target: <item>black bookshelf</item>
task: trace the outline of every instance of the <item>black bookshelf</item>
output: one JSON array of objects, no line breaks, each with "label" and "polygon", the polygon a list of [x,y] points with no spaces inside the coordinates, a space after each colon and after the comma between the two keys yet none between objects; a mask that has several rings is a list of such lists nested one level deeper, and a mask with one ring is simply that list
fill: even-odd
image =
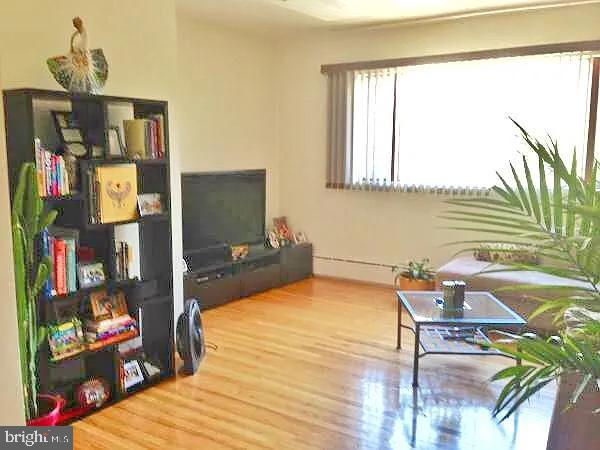
[{"label": "black bookshelf", "polygon": [[[39,138],[47,149],[59,151],[60,144],[53,125],[52,110],[70,110],[78,119],[86,142],[108,149],[108,131],[113,107],[124,105],[132,110],[134,118],[142,118],[152,114],[161,114],[164,118],[165,159],[130,160],[124,157],[111,158],[107,155],[80,161],[79,175],[81,180],[79,191],[64,196],[44,198],[45,206],[59,211],[55,225],[78,230],[80,244],[94,249],[98,259],[103,262],[107,278],[106,283],[96,288],[81,289],[69,294],[48,298],[41,296],[38,300],[38,313],[40,322],[50,324],[83,313],[89,294],[98,289],[106,289],[109,293],[119,290],[125,293],[130,314],[139,321],[144,354],[160,366],[161,373],[154,382],[141,385],[135,391],[175,375],[172,259],[168,111],[168,104],[164,101],[112,96],[73,94],[67,92],[36,89],[16,89],[4,91],[8,167],[10,191],[12,196],[22,162],[35,162],[34,138]],[[89,194],[87,190],[87,167],[120,163],[135,163],[137,172],[138,193],[161,193],[165,213],[117,223],[91,223]],[[65,396],[70,407],[75,407],[74,392],[79,383],[91,377],[101,377],[109,383],[111,392],[108,406],[133,393],[120,390],[118,343],[94,350],[88,350],[60,361],[51,361],[49,348],[46,342],[39,352],[39,376],[40,392],[55,392]],[[139,231],[139,253],[140,277],[132,280],[116,279],[115,226],[137,222]]]}]

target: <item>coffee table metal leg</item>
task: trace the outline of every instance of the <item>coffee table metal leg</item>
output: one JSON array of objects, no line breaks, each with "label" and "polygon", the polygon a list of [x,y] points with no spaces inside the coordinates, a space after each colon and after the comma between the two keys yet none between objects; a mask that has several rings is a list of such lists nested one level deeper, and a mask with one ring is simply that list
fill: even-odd
[{"label": "coffee table metal leg", "polygon": [[401,333],[402,325],[401,321],[402,315],[402,302],[398,301],[397,304],[397,312],[398,310],[397,317],[397,346],[396,348],[397,350],[401,348]]},{"label": "coffee table metal leg", "polygon": [[418,376],[419,364],[420,342],[420,328],[419,324],[415,324],[415,343],[414,347],[413,368],[413,381],[412,386],[417,388],[418,384]]}]

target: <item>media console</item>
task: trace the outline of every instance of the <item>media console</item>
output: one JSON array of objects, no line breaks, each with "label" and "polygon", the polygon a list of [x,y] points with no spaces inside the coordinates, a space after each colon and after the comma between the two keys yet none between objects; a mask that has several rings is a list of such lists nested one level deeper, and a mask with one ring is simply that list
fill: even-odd
[{"label": "media console", "polygon": [[251,249],[247,257],[238,261],[227,261],[194,263],[193,258],[188,263],[189,272],[184,276],[184,290],[185,298],[196,298],[202,310],[217,306],[228,302],[300,280],[311,276],[313,272],[313,252],[312,245],[307,243],[279,249]]}]

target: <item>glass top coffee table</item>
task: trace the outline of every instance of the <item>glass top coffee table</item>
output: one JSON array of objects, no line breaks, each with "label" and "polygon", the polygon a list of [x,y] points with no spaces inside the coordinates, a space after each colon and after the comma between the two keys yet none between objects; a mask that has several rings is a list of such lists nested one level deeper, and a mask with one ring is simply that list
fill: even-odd
[{"label": "glass top coffee table", "polygon": [[[497,328],[518,330],[526,324],[525,320],[501,302],[488,292],[466,292],[464,309],[460,312],[447,312],[443,310],[442,291],[397,291],[398,304],[397,339],[397,349],[401,349],[401,329],[406,328],[412,331],[415,335],[413,367],[413,386],[418,386],[419,358],[432,354],[459,355],[490,355],[514,358],[493,348],[482,347],[479,343],[490,343],[486,333],[488,328]],[[414,324],[414,328],[402,323],[402,309],[406,310]]]}]

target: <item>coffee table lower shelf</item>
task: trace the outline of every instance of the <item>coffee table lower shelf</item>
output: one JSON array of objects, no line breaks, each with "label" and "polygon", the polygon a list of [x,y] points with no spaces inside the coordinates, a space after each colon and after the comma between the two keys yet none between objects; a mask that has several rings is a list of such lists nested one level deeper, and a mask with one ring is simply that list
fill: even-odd
[{"label": "coffee table lower shelf", "polygon": [[[400,328],[405,328],[411,330],[415,335],[415,342],[413,364],[413,386],[418,387],[418,379],[419,359],[425,356],[434,354],[443,355],[467,355],[490,356],[499,356],[509,358],[515,360],[517,365],[521,364],[521,360],[510,355],[502,352],[494,348],[483,348],[481,344],[468,342],[464,339],[452,339],[451,337],[454,333],[468,330],[472,330],[474,339],[484,344],[490,344],[492,343],[484,331],[483,327],[469,326],[471,327],[439,326],[432,326],[416,325],[416,329],[404,324],[400,324]],[[397,348],[400,349],[400,341]]]}]

